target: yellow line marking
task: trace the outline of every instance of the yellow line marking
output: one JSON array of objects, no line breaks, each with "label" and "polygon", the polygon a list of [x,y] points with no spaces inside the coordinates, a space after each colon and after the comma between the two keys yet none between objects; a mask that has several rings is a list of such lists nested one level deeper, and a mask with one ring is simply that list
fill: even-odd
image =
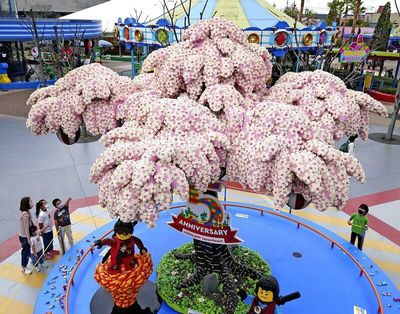
[{"label": "yellow line marking", "polygon": [[[74,225],[77,224],[81,223],[94,226],[96,227],[97,226],[101,226],[111,221],[111,219],[102,218],[98,217],[93,217],[89,215],[77,213],[78,212],[75,212],[71,214]],[[95,221],[96,226],[94,224]]]},{"label": "yellow line marking", "polygon": [[[81,232],[77,231],[73,231],[73,235],[74,243],[76,243],[81,240],[89,234],[90,233]],[[68,242],[66,237],[65,240],[66,241]]]},{"label": "yellow line marking", "polygon": [[[260,198],[264,200],[268,201],[272,203],[271,205],[273,206],[274,201],[272,196],[261,194],[254,193],[243,191],[238,190],[228,189],[229,193],[231,193],[235,194],[235,193],[244,195],[248,197]],[[337,208],[331,207],[324,212],[335,211],[333,212],[338,212]],[[311,204],[306,207],[309,208],[316,209],[315,205],[313,204]],[[240,200],[234,200],[230,197],[228,197],[227,201],[236,201],[240,202]],[[284,211],[288,211],[287,207],[285,207]],[[323,213],[322,210],[321,213]]]},{"label": "yellow line marking", "polygon": [[[400,246],[383,241],[369,238],[367,233],[364,244],[365,249],[366,248],[372,249],[378,251],[382,251],[395,254],[400,254]],[[337,233],[337,236],[338,235],[348,241],[349,241],[350,237],[350,229],[348,234],[341,233]]]},{"label": "yellow line marking", "polygon": [[[32,314],[34,309],[33,305],[18,301],[13,299],[11,303],[10,303],[6,306],[4,310],[8,308],[9,308],[9,311],[5,311],[2,313],[7,313],[26,314]],[[7,301],[8,303],[9,298],[5,296],[1,295],[0,296],[0,308],[2,308]]]},{"label": "yellow line marking", "polygon": [[102,206],[98,204],[98,205],[93,206],[97,209],[99,209],[105,211],[108,209],[106,207],[102,207]]},{"label": "yellow line marking", "polygon": [[293,215],[302,217],[315,222],[322,223],[327,223],[338,226],[348,226],[346,220],[331,216],[323,214],[316,214],[304,211],[292,211]]},{"label": "yellow line marking", "polygon": [[396,274],[400,274],[400,263],[389,262],[384,260],[377,259],[373,259],[376,264],[387,272],[391,272]]},{"label": "yellow line marking", "polygon": [[[19,266],[12,264],[6,263],[2,263],[0,266],[0,278],[2,278],[21,283],[36,288],[41,288],[41,287],[45,281],[47,274],[43,273],[38,273],[33,270],[33,273],[25,280],[26,275],[21,272]],[[18,312],[13,312],[16,313]]]}]

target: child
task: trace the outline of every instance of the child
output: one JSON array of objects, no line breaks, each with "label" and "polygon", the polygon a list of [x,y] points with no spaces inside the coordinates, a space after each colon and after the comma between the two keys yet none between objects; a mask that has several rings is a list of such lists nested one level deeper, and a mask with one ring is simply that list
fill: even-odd
[{"label": "child", "polygon": [[49,206],[46,200],[43,199],[36,203],[36,215],[39,225],[41,235],[42,233],[45,255],[45,259],[52,259],[56,255],[60,253],[59,251],[54,249],[53,244],[53,223],[50,215],[48,211]]},{"label": "child", "polygon": [[56,209],[54,215],[54,219],[56,228],[59,235],[60,245],[65,254],[64,240],[66,234],[67,236],[70,248],[74,245],[72,234],[71,223],[69,209],[69,203],[72,199],[70,198],[63,204],[59,198],[55,198],[52,203]]},{"label": "child", "polygon": [[352,225],[351,234],[351,239],[350,241],[354,246],[356,238],[358,239],[357,245],[359,250],[361,251],[363,245],[365,232],[368,228],[368,219],[366,216],[369,210],[368,206],[365,204],[361,204],[358,209],[358,213],[353,213],[348,221],[348,225]]},{"label": "child", "polygon": [[37,265],[35,267],[38,272],[40,272],[42,267],[47,268],[48,268],[48,265],[44,262],[43,246],[42,242],[38,228],[34,225],[32,225],[29,229],[31,240],[32,245],[31,246],[31,257],[33,265]]}]

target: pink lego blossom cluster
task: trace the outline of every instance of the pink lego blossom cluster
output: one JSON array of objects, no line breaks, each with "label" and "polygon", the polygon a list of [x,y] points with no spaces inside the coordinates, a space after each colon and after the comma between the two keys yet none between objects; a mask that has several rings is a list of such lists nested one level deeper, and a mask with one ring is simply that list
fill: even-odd
[{"label": "pink lego blossom cluster", "polygon": [[[265,84],[271,78],[272,66],[268,52],[262,46],[247,43],[244,33],[232,23],[219,18],[197,22],[184,33],[182,42],[151,53],[143,64],[141,74],[125,85],[123,93],[115,93],[119,78],[96,65],[96,73],[88,82],[87,75],[71,72],[72,80],[67,77],[56,86],[36,92],[29,101],[33,105],[30,116],[33,133],[40,134],[64,126],[62,118],[65,114],[53,113],[50,108],[57,106],[62,93],[68,93],[69,98],[71,120],[68,130],[72,132],[78,124],[96,119],[106,126],[100,133],[105,133],[101,140],[107,150],[94,162],[89,178],[98,185],[101,203],[108,208],[112,216],[126,221],[139,219],[151,226],[155,225],[159,211],[170,207],[174,193],[186,200],[190,184],[203,191],[219,178],[221,167],[226,167],[229,178],[256,190],[265,190],[274,196],[276,207],[284,207],[291,191],[302,194],[322,211],[331,206],[342,208],[347,201],[349,184],[347,176],[353,176],[363,183],[366,177],[358,160],[335,149],[333,145],[341,136],[358,133],[363,138],[367,137],[369,112],[386,115],[385,107],[365,94],[348,90],[340,79],[322,71],[285,74],[269,91]],[[112,109],[112,126],[106,113],[95,113],[89,109],[97,106]],[[125,122],[122,127],[114,128],[117,119]],[[85,82],[94,88],[90,91],[83,91]],[[99,90],[92,86],[92,80],[97,80]]]},{"label": "pink lego blossom cluster", "polygon": [[132,93],[139,88],[133,81],[126,77],[122,77],[113,71],[96,63],[89,65],[80,67],[70,72],[56,82],[54,86],[51,86],[37,90],[31,95],[27,102],[31,109],[28,116],[27,125],[35,135],[41,135],[50,132],[55,133],[60,129],[72,139],[82,123],[92,135],[103,134],[117,126],[116,113],[117,104],[122,100],[125,95]]},{"label": "pink lego blossom cluster", "polygon": [[[209,183],[217,180],[220,172],[220,168],[225,165],[225,153],[230,140],[225,136],[222,123],[206,108],[187,98],[171,99],[148,99],[144,93],[139,93],[141,101],[135,102],[136,106],[131,107],[135,112],[130,115],[132,120],[125,122],[122,127],[114,129],[102,137],[101,141],[108,147],[92,167],[90,175],[91,180],[99,185],[100,189],[99,195],[101,203],[108,208],[112,216],[127,220],[140,219],[152,227],[158,217],[158,211],[169,208],[174,192],[184,199],[188,198],[189,184],[193,185],[200,190],[206,190]],[[133,94],[130,98],[137,96]]]},{"label": "pink lego blossom cluster", "polygon": [[362,139],[366,139],[368,134],[368,113],[372,112],[382,115],[387,114],[385,107],[381,103],[364,93],[347,89],[343,81],[339,78],[329,73],[320,70],[312,72],[290,73],[283,75],[269,91],[268,100],[291,105],[305,114],[313,121],[319,133],[316,137],[330,144],[338,140],[344,135],[349,136],[355,134],[359,134]]},{"label": "pink lego blossom cluster", "polygon": [[155,51],[143,62],[142,72],[154,72],[154,81],[162,97],[175,98],[186,93],[191,99],[196,100],[202,95],[204,88],[208,88],[218,84],[234,87],[245,96],[255,92],[265,90],[265,83],[272,75],[272,66],[269,53],[258,45],[248,43],[242,30],[236,27],[234,23],[225,21],[219,18],[201,21],[191,26],[183,36],[184,42]]},{"label": "pink lego blossom cluster", "polygon": [[357,159],[336,149],[319,138],[319,126],[300,110],[286,104],[276,103],[266,100],[247,112],[245,118],[246,122],[238,136],[232,141],[227,162],[227,172],[231,179],[255,190],[265,190],[274,196],[275,205],[280,208],[286,205],[291,190],[302,195],[308,200],[312,201],[318,209],[324,210],[331,206],[341,209],[347,201],[349,184],[348,175],[356,177],[359,181],[363,182],[365,178],[361,165]]}]

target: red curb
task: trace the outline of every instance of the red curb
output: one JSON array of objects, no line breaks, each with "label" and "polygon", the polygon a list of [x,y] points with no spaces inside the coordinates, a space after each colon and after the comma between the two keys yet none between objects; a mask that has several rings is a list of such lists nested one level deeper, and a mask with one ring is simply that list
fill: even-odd
[{"label": "red curb", "polygon": [[18,234],[17,234],[2,242],[0,245],[0,263],[2,262],[18,250],[19,250],[20,246],[19,238]]},{"label": "red curb", "polygon": [[350,199],[347,203],[345,208],[349,207],[350,206],[354,208],[358,206],[359,204],[364,203],[368,205],[369,206],[374,206],[376,205],[394,201],[399,200],[400,200],[400,188],[396,188],[391,190],[375,193]]},{"label": "red curb", "polygon": [[[346,214],[350,215],[356,211],[359,204],[364,203],[371,207],[377,205],[393,201],[400,200],[400,188],[372,194],[371,194],[350,199],[343,210]],[[400,231],[382,221],[374,216],[369,214],[369,227],[388,239],[400,246]],[[17,251],[19,250],[20,245],[18,235],[14,235],[0,244],[0,263]],[[70,201],[70,213],[74,212],[77,208],[99,205],[99,199],[97,195],[92,197],[83,198]],[[265,194],[265,191],[255,191],[247,188],[243,188],[239,183],[228,181],[225,184],[227,188],[247,192],[258,194]]]}]

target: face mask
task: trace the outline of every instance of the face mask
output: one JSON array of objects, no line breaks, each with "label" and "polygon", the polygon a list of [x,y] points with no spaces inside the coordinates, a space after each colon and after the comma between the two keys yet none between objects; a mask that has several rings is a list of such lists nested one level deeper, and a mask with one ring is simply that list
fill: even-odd
[{"label": "face mask", "polygon": [[364,211],[362,210],[358,210],[358,212],[360,215],[364,214]]},{"label": "face mask", "polygon": [[59,210],[60,209],[65,205],[62,203],[60,203],[58,206]]}]

